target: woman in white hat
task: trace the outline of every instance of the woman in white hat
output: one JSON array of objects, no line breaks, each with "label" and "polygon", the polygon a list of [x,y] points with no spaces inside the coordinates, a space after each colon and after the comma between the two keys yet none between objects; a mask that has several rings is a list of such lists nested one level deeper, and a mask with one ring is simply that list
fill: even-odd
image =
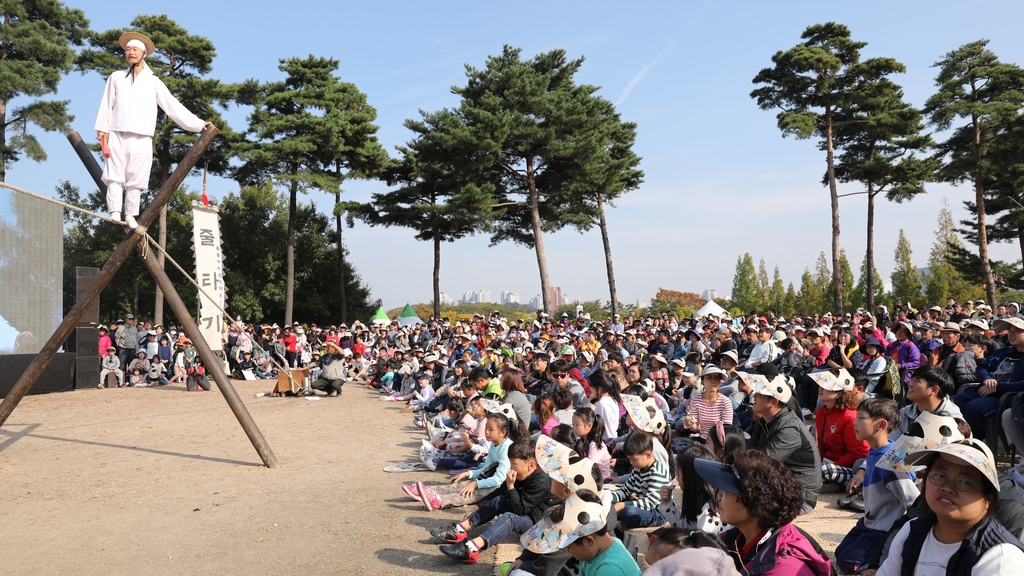
[{"label": "woman in white hat", "polygon": [[732,401],[726,396],[719,393],[719,388],[726,375],[725,371],[712,365],[707,367],[701,375],[702,391],[693,393],[687,406],[687,415],[683,421],[683,426],[697,433],[703,439],[707,439],[708,432],[720,422],[724,425],[733,423],[733,408]]},{"label": "woman in white hat", "polygon": [[152,163],[153,137],[155,130],[158,107],[183,129],[192,132],[200,132],[212,124],[202,120],[185,108],[169,91],[162,81],[156,77],[145,63],[145,57],[154,53],[155,47],[149,38],[139,32],[126,32],[118,39],[129,66],[127,70],[113,73],[108,77],[95,124],[98,138],[104,146],[106,159],[102,179],[107,186],[107,206],[112,218],[120,221],[122,209],[122,191],[126,194],[124,213],[129,227],[136,228],[134,216],[138,215],[141,191],[148,187]]},{"label": "woman in white hat", "polygon": [[905,524],[893,539],[888,556],[878,571],[878,576],[923,575],[941,574],[1004,575],[1019,574],[1024,561],[1024,544],[995,520],[994,514],[1000,490],[994,457],[986,445],[977,439],[966,439],[909,454],[904,460],[907,466],[927,465],[922,487],[930,512]]}]

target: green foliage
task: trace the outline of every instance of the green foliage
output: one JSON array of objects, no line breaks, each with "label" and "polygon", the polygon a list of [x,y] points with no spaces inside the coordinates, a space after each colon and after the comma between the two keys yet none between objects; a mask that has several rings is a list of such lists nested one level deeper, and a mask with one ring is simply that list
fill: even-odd
[{"label": "green foliage", "polygon": [[791,308],[787,308],[786,295],[786,290],[785,285],[781,277],[777,264],[774,269],[774,277],[769,292],[769,301],[768,308],[776,311],[778,315],[786,316],[791,314]]},{"label": "green foliage", "polygon": [[977,216],[975,241],[979,249],[978,260],[989,301],[994,301],[997,285],[987,253],[986,206],[986,188],[994,185],[1005,168],[999,160],[1006,157],[994,152],[1001,134],[1010,128],[1019,116],[1024,100],[1024,70],[1015,65],[1003,63],[987,48],[988,40],[978,40],[964,45],[948,53],[935,66],[940,69],[936,81],[939,90],[926,102],[924,111],[932,125],[941,131],[951,130],[949,137],[937,147],[936,158],[943,163],[937,174],[941,180],[952,183],[972,182],[975,190],[975,209]]},{"label": "green foliage", "polygon": [[963,249],[963,245],[956,231],[951,211],[945,198],[943,198],[942,207],[939,213],[934,243],[929,254],[928,265],[929,269],[924,279],[926,299],[927,303],[944,303],[950,296],[960,302],[983,296],[983,292],[977,285],[968,281],[952,263],[952,252],[957,249]]},{"label": "green foliage", "polygon": [[[866,255],[860,267],[859,279],[852,293],[852,300],[851,304],[854,308],[863,307],[867,308],[867,273],[868,267]],[[876,268],[872,265],[873,282],[874,302],[876,307],[880,304],[884,304],[885,292],[884,284],[882,278]]]},{"label": "green foliage", "polygon": [[570,318],[575,319],[577,315],[577,305],[582,305],[584,314],[591,314],[591,321],[602,321],[606,318],[610,317],[610,315],[601,304],[600,300],[592,300],[576,303],[568,303],[558,307],[555,312],[555,319],[560,318],[561,314],[568,313]]},{"label": "green foliage", "polygon": [[806,268],[801,276],[801,282],[799,290],[796,294],[796,300],[795,311],[802,314],[808,315],[812,315],[819,312],[822,298],[816,285],[813,276],[808,268]]},{"label": "green foliage", "polygon": [[731,291],[730,302],[731,306],[742,310],[744,314],[759,309],[758,280],[752,257],[748,252],[738,258]]},{"label": "green foliage", "polygon": [[891,276],[892,286],[892,299],[901,300],[909,306],[922,304],[922,284],[920,276],[912,262],[912,250],[909,242],[904,234],[903,229],[900,229],[898,240],[894,255],[895,267]]},{"label": "green foliage", "polygon": [[246,141],[235,147],[243,163],[235,173],[235,178],[242,184],[257,184],[274,180],[286,186],[289,192],[288,225],[285,237],[286,251],[285,322],[291,322],[296,278],[295,262],[297,193],[311,188],[338,194],[345,177],[376,175],[388,157],[376,138],[375,111],[354,84],[341,81],[334,73],[338,68],[338,60],[310,56],[306,58],[281,59],[279,69],[287,75],[285,80],[261,84],[254,80],[247,81],[239,91],[239,102],[252,107]]},{"label": "green foliage", "polygon": [[26,104],[15,108],[9,108],[11,100],[20,97],[34,98],[56,93],[60,78],[74,68],[75,46],[81,46],[88,31],[88,22],[81,9],[73,9],[56,0],[6,0],[0,6],[2,17],[0,21],[0,181],[5,180],[7,168],[24,156],[39,163],[47,158],[45,152],[35,136],[29,132],[29,124],[46,131],[69,131],[73,117],[67,111],[69,100],[32,100]]},{"label": "green foliage", "polygon": [[845,250],[841,250],[840,262],[841,270],[840,270],[844,294],[852,294],[855,286],[855,281],[850,264],[846,256]]},{"label": "green foliage", "polygon": [[764,259],[762,257],[759,262],[756,287],[757,301],[757,310],[762,312],[771,307],[771,296],[770,292],[771,288]]},{"label": "green foliage", "polygon": [[[123,50],[119,44],[119,38],[125,31],[138,31],[149,37],[155,44],[155,53],[146,57],[146,64],[184,106],[202,119],[212,122],[218,127],[220,135],[203,154],[204,164],[194,166],[193,173],[199,173],[208,162],[210,172],[223,175],[228,171],[232,144],[239,142],[240,136],[229,127],[221,115],[237,97],[238,85],[224,83],[209,76],[216,53],[215,45],[207,38],[192,34],[165,15],[141,15],[134,18],[127,28],[118,28],[91,34],[88,39],[91,49],[83,50],[78,58],[77,66],[80,71],[94,71],[105,77],[127,68]],[[160,110],[154,137],[154,167],[151,173],[150,188],[158,190],[171,171],[191,148],[196,136],[181,129]]]},{"label": "green foliage", "polygon": [[786,317],[796,313],[799,300],[798,295],[795,290],[793,283],[789,283],[786,290],[784,304],[781,311]]},{"label": "green foliage", "polygon": [[[225,240],[225,277],[230,312],[244,315],[246,319],[279,322],[283,319],[287,271],[284,265],[286,246],[281,242],[267,240],[283,238],[287,232],[289,216],[287,197],[276,192],[269,183],[256,187],[244,187],[236,194],[232,193],[223,200],[221,207],[222,236]],[[341,321],[342,311],[338,306],[339,288],[337,280],[337,251],[336,236],[332,233],[330,220],[313,205],[299,203],[296,212],[296,248],[301,257],[296,260],[294,316],[303,322],[336,323]],[[367,320],[376,312],[380,302],[371,298],[369,290],[349,263],[345,261],[347,317]]]},{"label": "green foliage", "polygon": [[823,314],[834,309],[833,293],[832,288],[832,274],[829,268],[828,261],[824,252],[820,252],[819,257],[816,262],[814,276],[815,293],[816,298],[814,302],[817,306],[813,311]]},{"label": "green foliage", "polygon": [[500,55],[489,57],[483,70],[466,66],[467,84],[452,90],[462,99],[456,113],[463,123],[454,137],[452,150],[464,163],[465,169],[494,184],[497,207],[491,238],[492,243],[511,241],[537,249],[542,294],[546,302],[549,285],[542,235],[568,226],[581,231],[589,229],[601,216],[594,199],[597,193],[611,201],[615,195],[638,185],[642,174],[634,168],[639,160],[631,151],[636,125],[621,122],[611,103],[595,94],[596,86],[576,84],[575,77],[584,59],[568,60],[564,50],[554,50],[523,61],[520,50],[506,45]]}]

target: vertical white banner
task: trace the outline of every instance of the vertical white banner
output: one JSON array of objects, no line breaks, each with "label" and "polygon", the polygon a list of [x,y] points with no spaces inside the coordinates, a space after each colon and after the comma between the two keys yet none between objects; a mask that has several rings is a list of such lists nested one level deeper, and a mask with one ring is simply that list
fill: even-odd
[{"label": "vertical white banner", "polygon": [[219,226],[219,214],[214,207],[207,208],[193,204],[193,244],[196,266],[196,280],[202,289],[214,299],[212,302],[203,292],[198,293],[200,302],[198,323],[201,334],[212,350],[219,351],[223,349],[222,338],[224,319],[220,308],[224,308],[226,292],[223,275],[223,255],[221,249],[221,238]]}]

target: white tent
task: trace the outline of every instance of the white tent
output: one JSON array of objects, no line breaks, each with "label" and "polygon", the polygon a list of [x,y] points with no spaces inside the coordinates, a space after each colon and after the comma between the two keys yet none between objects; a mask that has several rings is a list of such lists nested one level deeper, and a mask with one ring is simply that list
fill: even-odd
[{"label": "white tent", "polygon": [[710,314],[714,316],[721,317],[727,314],[727,311],[718,304],[712,300],[708,300],[696,313],[697,318],[703,318]]}]

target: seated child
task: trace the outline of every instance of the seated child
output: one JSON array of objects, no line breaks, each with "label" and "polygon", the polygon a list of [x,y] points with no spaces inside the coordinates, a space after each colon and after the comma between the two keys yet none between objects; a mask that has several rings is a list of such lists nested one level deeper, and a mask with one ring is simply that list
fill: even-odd
[{"label": "seated child", "polygon": [[147,386],[145,379],[145,376],[140,368],[137,366],[131,370],[131,374],[129,378],[129,385],[132,387],[143,387]]},{"label": "seated child", "polygon": [[168,384],[168,381],[165,376],[166,372],[166,366],[159,355],[153,357],[149,371],[147,373],[147,386],[158,386]]},{"label": "seated child", "polygon": [[705,569],[699,574],[709,574],[708,569],[718,576],[740,576],[722,540],[716,535],[701,531],[674,527],[663,527],[650,534],[651,539],[645,559],[652,568],[643,573],[659,576],[673,574],[696,574],[699,567]]},{"label": "seated child", "polygon": [[666,521],[656,509],[661,501],[660,489],[672,480],[668,467],[653,456],[654,440],[647,434],[639,430],[631,433],[627,438],[623,446],[623,451],[633,468],[628,480],[620,489],[611,492],[612,500],[621,525],[628,529],[662,525]]},{"label": "seated child", "polygon": [[388,401],[394,402],[411,400],[416,395],[416,379],[412,374],[411,368],[406,365],[398,370],[398,374],[402,376],[400,391],[398,393],[390,394],[382,399]]},{"label": "seated child", "polygon": [[[416,491],[412,492],[407,484],[402,487],[405,493],[423,504],[427,511],[460,506],[477,502],[504,482],[510,466],[507,451],[514,440],[526,435],[521,423],[503,414],[487,413],[486,436],[491,446],[484,461],[475,469],[459,474],[449,480],[450,485],[436,488],[431,488],[418,481],[415,485]],[[488,472],[494,470],[492,475],[486,478],[481,477]]]},{"label": "seated child", "polygon": [[554,405],[550,395],[542,395],[535,400],[533,404],[533,410],[540,428],[540,433],[544,435],[550,435],[551,429],[558,425],[559,421],[554,417]]},{"label": "seated child", "polygon": [[106,350],[106,354],[102,360],[100,376],[100,382],[97,387],[104,388],[106,383],[106,378],[109,373],[115,373],[119,387],[124,387],[124,375],[121,369],[119,358],[115,347],[111,346]]},{"label": "seated child", "polygon": [[[561,500],[551,494],[551,478],[543,472],[537,473],[539,469],[535,454],[535,443],[530,437],[523,437],[513,442],[508,451],[510,469],[503,484],[485,498],[486,502],[461,522],[453,523],[445,528],[430,530],[431,536],[451,544],[440,547],[440,551],[450,558],[466,563],[476,563],[481,550],[501,541],[511,533],[522,533],[530,529],[542,516],[545,510]],[[468,530],[486,523],[495,518],[495,522],[478,537],[468,540]]]},{"label": "seated child", "polygon": [[435,391],[432,385],[432,380],[431,376],[428,372],[424,372],[417,375],[417,380],[419,388],[414,392],[414,396],[409,403],[415,411],[419,412],[424,410],[429,403],[433,400]]},{"label": "seated child", "polygon": [[877,568],[880,564],[881,552],[893,523],[900,519],[920,494],[910,474],[885,470],[877,465],[890,448],[889,432],[900,425],[900,413],[894,400],[879,398],[870,398],[861,401],[854,424],[858,439],[866,441],[869,447],[863,484],[865,514],[843,540],[836,549],[836,562],[842,573],[857,574],[869,568]]},{"label": "seated child", "polygon": [[551,393],[552,401],[556,409],[553,415],[559,424],[573,425],[573,415],[575,412],[572,405],[572,394],[567,388],[559,388]]},{"label": "seated child", "polygon": [[528,550],[543,554],[563,549],[579,562],[579,574],[586,576],[640,576],[640,569],[621,542],[610,533],[607,525],[605,508],[597,494],[583,488],[570,496],[564,503],[549,508],[543,519],[522,536],[522,542]]},{"label": "seated child", "polygon": [[576,452],[580,455],[584,456],[597,463],[604,478],[610,478],[610,455],[603,440],[604,432],[604,423],[596,414],[592,408],[587,407],[576,410],[572,418],[573,429],[578,439],[575,445]]}]

